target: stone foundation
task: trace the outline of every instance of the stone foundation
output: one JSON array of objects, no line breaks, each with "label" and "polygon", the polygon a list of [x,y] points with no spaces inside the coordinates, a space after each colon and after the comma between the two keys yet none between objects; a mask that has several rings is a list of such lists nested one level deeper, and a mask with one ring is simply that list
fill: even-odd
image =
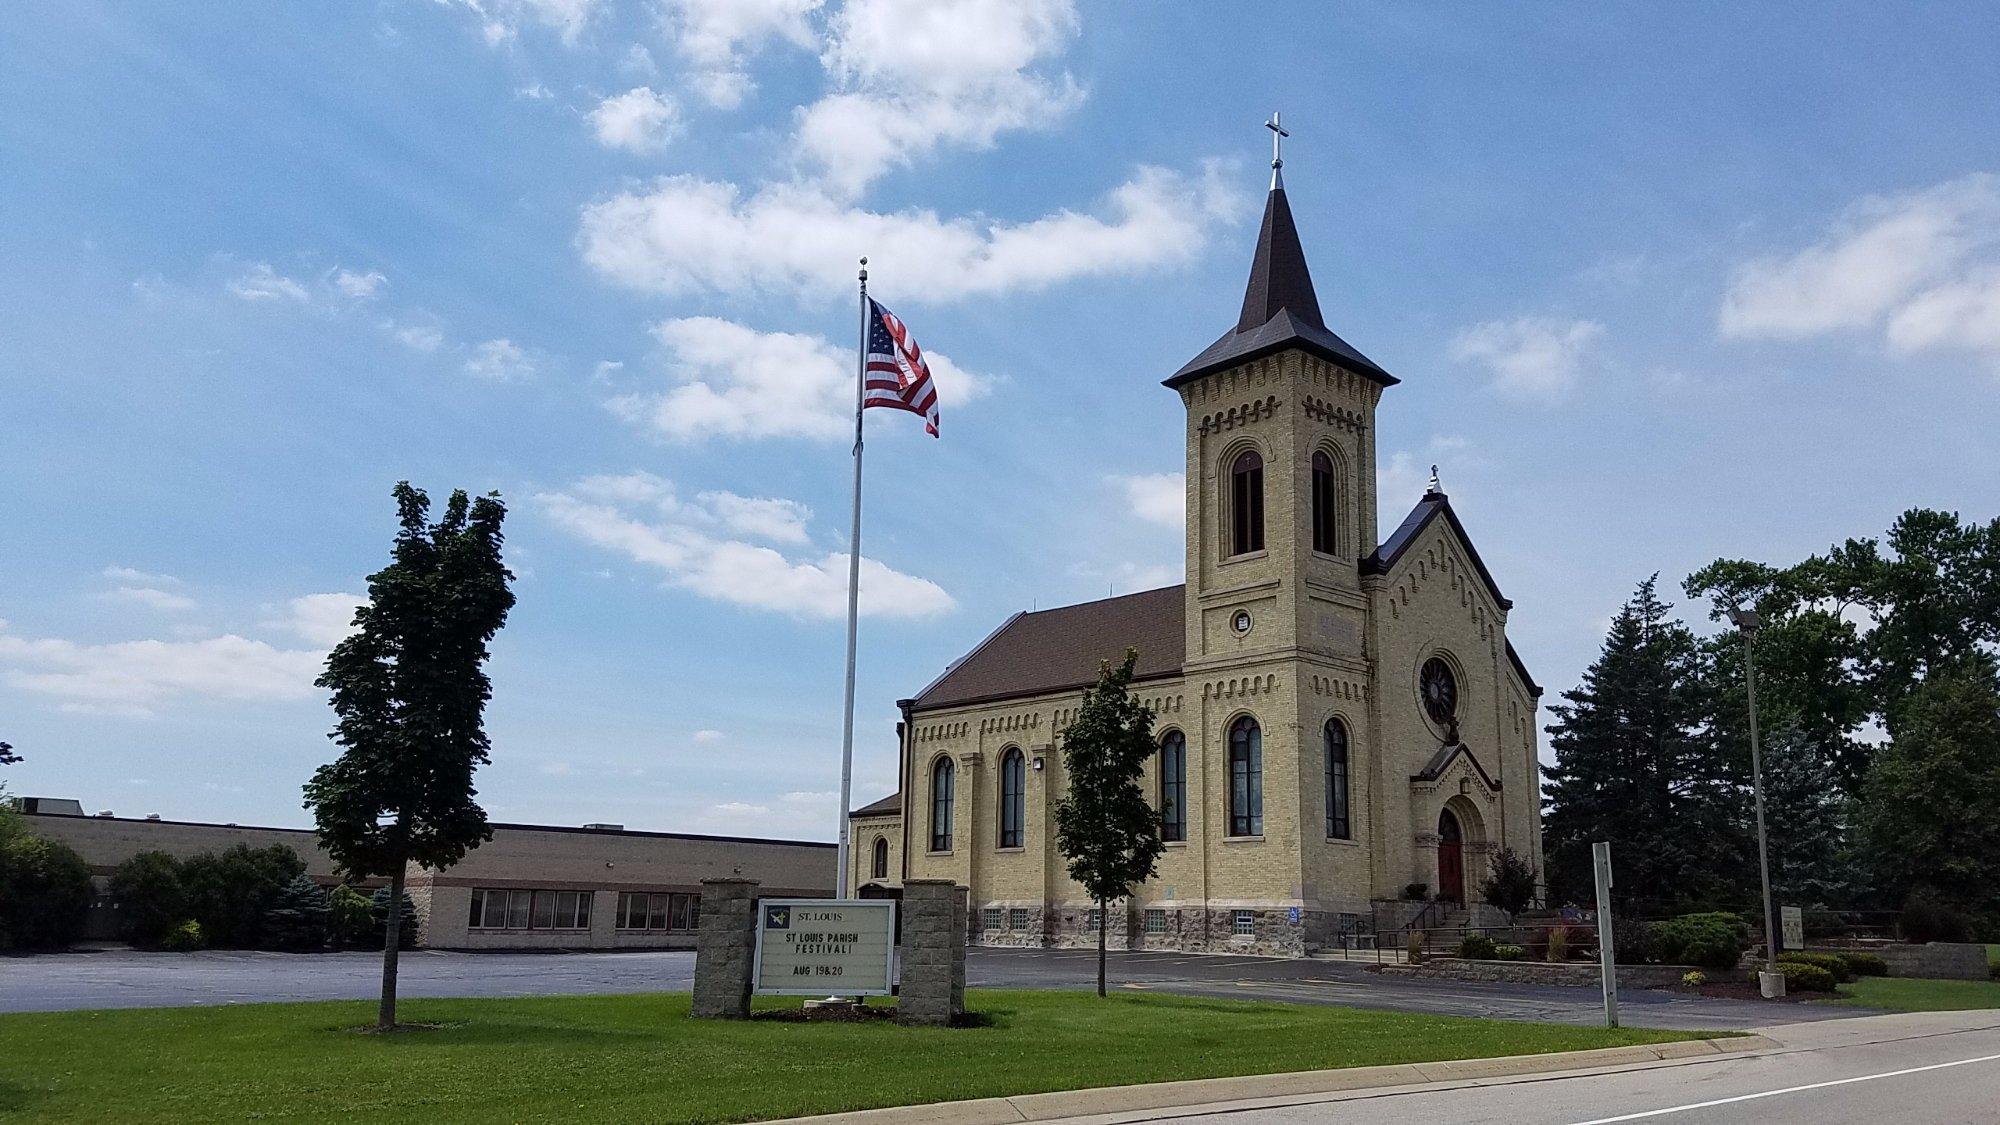
[{"label": "stone foundation", "polygon": [[[1436,958],[1417,965],[1384,964],[1376,970],[1386,975],[1487,982],[1584,987],[1601,987],[1601,969],[1597,961],[1559,963]],[[1619,987],[1648,989],[1669,988],[1679,984],[1684,975],[1697,967],[1682,965],[1620,965],[1615,968]],[[1710,977],[1727,977],[1714,970],[1701,970]]]},{"label": "stone foundation", "polygon": [[[1366,915],[1320,911],[1298,911],[1298,921],[1293,921],[1294,906],[1282,905],[1224,908],[1184,906],[1144,907],[1113,904],[1108,911],[1106,949],[1123,951],[1158,950],[1302,957],[1312,949],[1337,941],[1341,925],[1356,925]],[[968,941],[989,947],[1095,949],[1099,937],[1090,923],[1090,904],[1042,904],[988,903],[969,911]],[[1236,917],[1240,908],[1250,910],[1250,934],[1237,934]],[[1158,910],[1161,927],[1157,932],[1148,931],[1148,913]],[[999,927],[987,926],[987,910],[1000,910]],[[1013,925],[1015,909],[1028,911],[1026,925]]]},{"label": "stone foundation", "polygon": [[1990,969],[1984,945],[1975,944],[1947,943],[1929,943],[1921,945],[1883,945],[1870,950],[1883,958],[1892,976],[1937,979],[1961,979],[1980,980],[1989,979]]}]

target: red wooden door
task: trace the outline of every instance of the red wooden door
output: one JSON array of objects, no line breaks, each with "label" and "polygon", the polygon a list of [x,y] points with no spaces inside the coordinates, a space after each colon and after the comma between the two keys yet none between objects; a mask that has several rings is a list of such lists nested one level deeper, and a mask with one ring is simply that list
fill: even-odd
[{"label": "red wooden door", "polygon": [[1464,899],[1464,881],[1462,835],[1458,821],[1448,810],[1440,814],[1438,829],[1440,839],[1438,857],[1439,879],[1438,898],[1462,903]]}]

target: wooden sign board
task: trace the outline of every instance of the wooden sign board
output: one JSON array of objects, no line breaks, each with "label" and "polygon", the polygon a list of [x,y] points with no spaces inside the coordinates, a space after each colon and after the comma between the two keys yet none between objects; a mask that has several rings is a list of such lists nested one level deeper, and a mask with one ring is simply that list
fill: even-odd
[{"label": "wooden sign board", "polygon": [[771,995],[849,996],[890,995],[895,947],[895,904],[894,900],[762,899],[759,903],[753,983],[755,993]]}]

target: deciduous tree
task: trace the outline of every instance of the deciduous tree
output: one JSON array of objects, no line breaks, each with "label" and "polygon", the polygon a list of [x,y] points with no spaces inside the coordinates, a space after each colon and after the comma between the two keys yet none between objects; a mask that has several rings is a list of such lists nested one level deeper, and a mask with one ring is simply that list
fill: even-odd
[{"label": "deciduous tree", "polygon": [[428,496],[404,481],[394,491],[401,522],[389,565],[369,578],[369,600],[355,612],[355,632],[335,647],[317,684],[330,689],[338,722],[330,737],[344,749],[338,759],[319,769],[304,789],[323,844],[339,865],[357,878],[383,874],[391,879],[378,1026],[386,1031],[395,1024],[396,977],[406,866],[413,861],[435,869],[449,867],[492,834],[485,814],[475,799],[474,772],[490,759],[482,712],[492,690],[484,668],[490,644],[515,601],[502,558],[504,507],[496,493],[470,500],[462,490],[452,493],[441,521],[430,522]]},{"label": "deciduous tree", "polygon": [[1098,684],[1086,691],[1074,718],[1062,733],[1064,766],[1069,788],[1055,809],[1058,850],[1066,858],[1068,874],[1088,892],[1098,911],[1098,996],[1106,993],[1106,933],[1110,923],[1108,903],[1127,897],[1133,887],[1151,877],[1164,847],[1159,830],[1159,813],[1147,800],[1141,782],[1145,761],[1155,752],[1151,712],[1129,693],[1138,653],[1129,649],[1121,665],[1102,664]]}]

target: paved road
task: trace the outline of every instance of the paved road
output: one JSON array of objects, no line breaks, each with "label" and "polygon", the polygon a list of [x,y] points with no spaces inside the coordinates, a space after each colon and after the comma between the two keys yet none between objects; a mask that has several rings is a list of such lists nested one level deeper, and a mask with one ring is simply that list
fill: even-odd
[{"label": "paved road", "polygon": [[[0,959],[0,1011],[201,1005],[301,1000],[373,998],[379,987],[379,954],[351,953],[310,955],[235,951],[171,954],[120,950]],[[1112,954],[1109,974],[1119,987],[1214,997],[1269,999],[1456,1015],[1593,1024],[1602,1018],[1595,990],[1414,980],[1370,974],[1364,965],[1328,961],[1158,953]],[[688,990],[693,982],[692,952],[568,953],[463,953],[412,951],[403,956],[399,990],[406,997],[491,997]],[[968,982],[972,987],[1081,988],[1095,985],[1094,951],[975,949],[968,952]],[[1623,1019],[1632,1026],[1739,1029],[1772,1022],[1776,1011],[1764,1003],[1696,999],[1662,992],[1632,991],[1624,996]],[[1779,1009],[1784,1019],[1838,1019],[1860,1014],[1850,1009],[1793,1004]]]},{"label": "paved road", "polygon": [[1428,1085],[1229,1105],[1209,1105],[1071,1120],[1065,1125],[1093,1125],[1199,1116],[1212,1125],[1455,1125],[1610,1125],[1625,1122],[1656,1122],[1660,1125],[1717,1125],[1727,1123],[1811,1122],[1815,1125],[1990,1123],[2000,1120],[2000,1010],[1879,1017],[1768,1028],[1763,1032],[1781,1045],[1776,1051],[1583,1072]]}]

